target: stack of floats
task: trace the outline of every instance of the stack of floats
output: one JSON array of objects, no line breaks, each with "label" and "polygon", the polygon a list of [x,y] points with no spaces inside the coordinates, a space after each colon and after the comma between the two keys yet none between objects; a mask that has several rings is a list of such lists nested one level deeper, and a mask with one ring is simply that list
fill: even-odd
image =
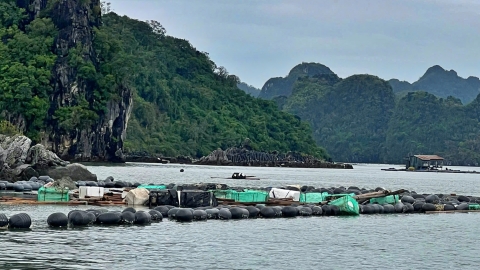
[{"label": "stack of floats", "polygon": [[[8,204],[35,203],[40,204],[53,203],[73,205],[84,204],[89,204],[101,206],[125,205],[122,194],[142,189],[147,192],[143,205],[147,205],[151,208],[168,205],[173,208],[192,208],[192,216],[194,211],[218,208],[234,208],[245,209],[255,207],[260,211],[265,206],[267,210],[274,206],[283,211],[281,216],[292,216],[283,212],[284,207],[291,207],[300,209],[297,215],[310,211],[301,208],[306,207],[312,209],[312,215],[347,215],[401,213],[428,213],[451,212],[465,212],[480,211],[480,197],[468,196],[458,196],[454,194],[418,194],[414,191],[402,190],[391,192],[382,188],[370,189],[360,188],[353,186],[347,188],[343,187],[317,188],[310,186],[291,186],[259,188],[231,187],[224,184],[209,183],[185,185],[177,185],[173,184],[163,185],[133,183],[129,182],[115,181],[111,176],[105,180],[96,182],[86,182],[80,181],[76,183],[81,191],[54,190],[49,186],[54,180],[47,176],[43,176],[14,184],[0,181],[0,189],[23,190],[21,191],[38,190],[38,196],[34,199],[19,198],[8,196],[1,196],[0,202]],[[97,188],[103,192],[97,196],[90,196],[88,188]],[[269,217],[265,213],[262,217]],[[82,199],[82,190],[85,192]]]},{"label": "stack of floats", "polygon": [[0,190],[9,190],[17,192],[23,192],[36,191],[38,190],[46,184],[53,182],[54,180],[48,176],[41,176],[39,177],[33,177],[28,181],[20,181],[13,183],[3,180],[0,181]]},{"label": "stack of floats", "polygon": [[[173,221],[183,222],[204,221],[209,219],[230,220],[265,218],[269,219],[276,218],[286,218],[318,216],[335,216],[363,214],[398,214],[421,213],[458,212],[480,211],[480,197],[439,194],[431,194],[427,195],[401,190],[397,192],[390,192],[379,189],[373,192],[369,191],[362,194],[348,193],[346,189],[338,188],[337,194],[326,196],[327,200],[316,205],[312,204],[300,205],[296,202],[286,206],[269,206],[264,204],[248,205],[224,205],[182,208],[172,205],[161,205],[147,211],[137,211],[130,206],[121,211],[109,211],[104,208],[84,210],[71,210],[68,215],[59,212],[51,214],[47,219],[47,224],[51,227],[72,227],[96,225],[147,225],[153,222],[159,222],[166,218]],[[29,229],[32,223],[30,216],[25,213],[18,213],[9,218],[4,214],[0,214],[0,228],[21,229]],[[373,194],[391,194],[386,196],[379,197]]]}]

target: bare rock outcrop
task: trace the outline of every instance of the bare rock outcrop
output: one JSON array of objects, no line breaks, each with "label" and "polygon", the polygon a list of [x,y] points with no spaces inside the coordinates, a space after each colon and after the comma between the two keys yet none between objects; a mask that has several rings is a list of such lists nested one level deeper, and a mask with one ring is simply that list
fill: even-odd
[{"label": "bare rock outcrop", "polygon": [[217,165],[240,166],[287,167],[314,168],[336,168],[349,169],[353,168],[351,164],[335,163],[328,162],[316,159],[315,157],[301,154],[296,152],[280,153],[278,151],[268,152],[263,152],[233,147],[225,150],[219,149],[215,150],[207,156],[201,158],[194,164],[203,165]]},{"label": "bare rock outcrop", "polygon": [[56,154],[51,151],[47,150],[44,146],[39,144],[31,146],[31,139],[25,136],[17,135],[11,137],[0,134],[0,178],[12,182],[23,180],[28,180],[32,177],[37,177],[41,175],[48,175],[54,179],[60,179],[68,177],[76,181],[80,180],[91,181],[97,181],[96,175],[91,173],[84,165],[78,164],[71,164],[59,158]]}]

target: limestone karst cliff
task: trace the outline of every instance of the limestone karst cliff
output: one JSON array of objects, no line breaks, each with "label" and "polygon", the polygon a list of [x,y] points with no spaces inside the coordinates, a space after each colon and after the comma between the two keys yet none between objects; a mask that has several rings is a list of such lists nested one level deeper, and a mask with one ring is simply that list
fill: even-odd
[{"label": "limestone karst cliff", "polygon": [[120,83],[108,87],[114,87],[108,99],[99,100],[98,95],[105,91],[99,83],[100,77],[91,75],[99,72],[101,63],[98,57],[99,53],[94,49],[95,29],[101,25],[101,17],[100,0],[79,1],[73,0],[52,1],[42,0],[18,0],[17,5],[27,10],[32,21],[40,16],[50,18],[58,31],[58,35],[55,39],[52,50],[57,57],[53,67],[51,83],[54,88],[49,98],[50,104],[48,111],[46,134],[42,141],[62,158],[69,160],[93,161],[97,160],[123,161],[123,148],[128,120],[132,107],[132,92],[129,87]]}]

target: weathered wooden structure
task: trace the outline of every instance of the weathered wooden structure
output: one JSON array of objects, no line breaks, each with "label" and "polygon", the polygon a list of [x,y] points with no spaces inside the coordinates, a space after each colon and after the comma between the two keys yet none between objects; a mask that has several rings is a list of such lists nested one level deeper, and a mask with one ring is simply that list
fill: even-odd
[{"label": "weathered wooden structure", "polygon": [[444,158],[441,157],[437,155],[412,155],[407,158],[406,165],[406,169],[414,168],[416,170],[437,170],[440,168],[442,168],[443,164]]}]

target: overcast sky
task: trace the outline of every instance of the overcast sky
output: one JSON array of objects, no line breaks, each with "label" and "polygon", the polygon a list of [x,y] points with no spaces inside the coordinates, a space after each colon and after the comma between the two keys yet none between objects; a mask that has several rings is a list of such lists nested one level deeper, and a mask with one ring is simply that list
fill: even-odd
[{"label": "overcast sky", "polygon": [[286,76],[291,68],[302,62],[317,62],[326,65],[342,78],[355,74],[373,74],[385,79],[396,78],[412,82],[418,79],[429,67],[437,64],[448,70],[455,69],[461,77],[480,76],[480,0],[289,0],[267,0],[261,1],[241,0],[109,0],[115,13],[141,20],[158,20],[166,29],[168,35],[188,40],[197,50],[208,52],[211,58],[217,65],[226,67],[229,73],[239,76],[242,81],[259,88],[270,78]]}]

